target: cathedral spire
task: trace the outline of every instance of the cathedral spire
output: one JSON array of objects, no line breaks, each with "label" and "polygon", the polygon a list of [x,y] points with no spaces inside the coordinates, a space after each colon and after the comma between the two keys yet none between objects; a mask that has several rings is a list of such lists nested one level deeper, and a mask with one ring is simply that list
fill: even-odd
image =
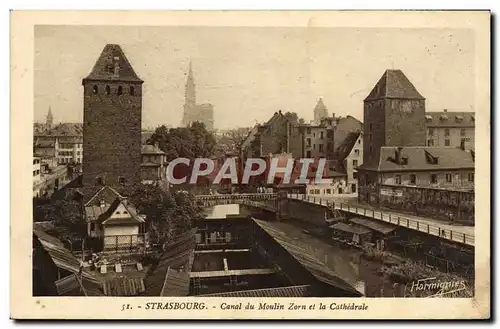
[{"label": "cathedral spire", "polygon": [[196,105],[196,94],[194,78],[192,68],[192,64],[190,60],[189,66],[188,75],[186,83],[185,94],[185,104],[188,105]]},{"label": "cathedral spire", "polygon": [[53,124],[53,115],[51,110],[51,106],[49,106],[48,113],[46,117],[46,125],[50,128]]}]

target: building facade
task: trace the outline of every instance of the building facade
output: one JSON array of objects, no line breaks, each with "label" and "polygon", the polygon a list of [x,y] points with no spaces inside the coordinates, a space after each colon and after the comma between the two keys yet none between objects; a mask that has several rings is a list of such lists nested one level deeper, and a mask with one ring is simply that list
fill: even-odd
[{"label": "building facade", "polygon": [[141,168],[141,182],[144,184],[153,184],[160,181],[166,179],[166,155],[163,151],[159,149],[157,145],[142,145],[142,149],[141,153],[142,157]]},{"label": "building facade", "polygon": [[363,137],[362,133],[352,133],[348,135],[339,151],[340,158],[343,162],[343,167],[345,168],[346,180],[346,193],[357,193],[358,189],[358,175],[357,168],[363,164]]},{"label": "building facade", "polygon": [[61,123],[57,125],[51,127],[53,128],[39,131],[35,131],[34,138],[34,151],[36,155],[45,158],[50,158],[55,157],[59,164],[79,164],[83,163],[83,126],[79,123]]},{"label": "building facade", "polygon": [[40,181],[41,173],[41,158],[35,156],[33,159],[33,180],[35,184],[39,182]]},{"label": "building facade", "polygon": [[184,112],[182,122],[182,126],[187,126],[196,121],[204,123],[205,127],[211,132],[214,128],[214,112],[213,105],[207,103],[201,104],[197,104],[196,97],[196,88],[191,62],[189,65],[188,75],[185,88],[185,97]]},{"label": "building facade", "polygon": [[85,157],[83,164],[83,187],[101,186],[106,185],[115,186],[132,185],[140,182],[141,164],[141,137],[142,81],[136,74],[119,45],[107,44],[103,50],[90,74],[82,82],[84,89],[84,120],[83,129],[84,133],[83,150]]},{"label": "building facade", "polygon": [[475,112],[449,112],[445,110],[441,112],[427,112],[425,118],[427,137],[427,146],[446,147],[461,147],[463,143],[465,144],[474,145],[475,127]]}]

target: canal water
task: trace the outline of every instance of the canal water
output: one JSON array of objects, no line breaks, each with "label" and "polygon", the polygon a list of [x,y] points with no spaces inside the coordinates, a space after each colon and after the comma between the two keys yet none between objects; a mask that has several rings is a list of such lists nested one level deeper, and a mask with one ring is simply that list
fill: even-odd
[{"label": "canal water", "polygon": [[[318,259],[336,273],[341,278],[362,293],[367,297],[403,297],[405,289],[404,285],[392,281],[380,271],[383,265],[379,262],[367,260],[362,255],[360,250],[339,246],[325,238],[317,237],[306,233],[305,230],[313,231],[315,227],[309,227],[303,222],[284,220],[279,222],[274,222],[273,225],[281,230],[296,243],[307,249],[314,258]],[[230,204],[228,205],[219,205],[212,207],[206,209],[206,216],[210,218],[223,218],[227,215],[250,215],[247,209],[236,204]]]}]

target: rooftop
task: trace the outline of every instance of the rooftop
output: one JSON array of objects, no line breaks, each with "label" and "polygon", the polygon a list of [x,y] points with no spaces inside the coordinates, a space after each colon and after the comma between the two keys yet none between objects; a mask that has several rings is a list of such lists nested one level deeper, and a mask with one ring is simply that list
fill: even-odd
[{"label": "rooftop", "polygon": [[372,168],[361,165],[360,169],[391,172],[406,171],[423,171],[459,169],[474,169],[474,151],[465,151],[459,148],[445,147],[427,147],[423,146],[407,147],[394,147],[385,146],[381,148],[379,162],[377,167]]},{"label": "rooftop", "polygon": [[387,98],[404,99],[413,99],[424,100],[424,97],[418,92],[414,86],[401,70],[397,69],[387,69],[370,93],[365,99],[365,101],[375,100]]},{"label": "rooftop", "polygon": [[141,146],[141,154],[145,155],[146,154],[151,154],[156,155],[154,154],[163,155],[165,154],[158,146],[154,145],[151,145],[145,144]]},{"label": "rooftop", "polygon": [[475,112],[449,112],[446,110],[441,112],[426,112],[426,123],[427,127],[475,127]]},{"label": "rooftop", "polygon": [[120,46],[116,44],[107,44],[104,48],[101,54],[97,60],[91,72],[84,80],[106,80],[123,81],[143,83],[143,82],[137,75],[129,62]]}]

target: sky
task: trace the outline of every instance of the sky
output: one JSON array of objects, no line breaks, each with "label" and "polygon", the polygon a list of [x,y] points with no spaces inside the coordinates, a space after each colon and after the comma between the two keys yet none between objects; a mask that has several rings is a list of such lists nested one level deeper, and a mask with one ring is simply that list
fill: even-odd
[{"label": "sky", "polygon": [[401,69],[426,100],[426,111],[474,111],[474,36],[472,30],[458,29],[339,28],[267,27],[166,27],[126,26],[63,26],[35,26],[35,46],[34,101],[35,121],[44,122],[50,105],[55,122],[83,122],[83,92],[82,79],[88,75],[104,47],[108,43],[119,44],[139,77],[143,80],[142,128],[153,128],[162,124],[179,126],[182,118],[187,70],[191,60],[197,91],[197,103],[213,103],[215,128],[221,129],[249,126],[266,121],[278,110],[295,112],[307,121],[313,120],[313,109],[321,96],[330,114],[341,116],[351,115],[363,120],[363,100],[387,69]]}]

